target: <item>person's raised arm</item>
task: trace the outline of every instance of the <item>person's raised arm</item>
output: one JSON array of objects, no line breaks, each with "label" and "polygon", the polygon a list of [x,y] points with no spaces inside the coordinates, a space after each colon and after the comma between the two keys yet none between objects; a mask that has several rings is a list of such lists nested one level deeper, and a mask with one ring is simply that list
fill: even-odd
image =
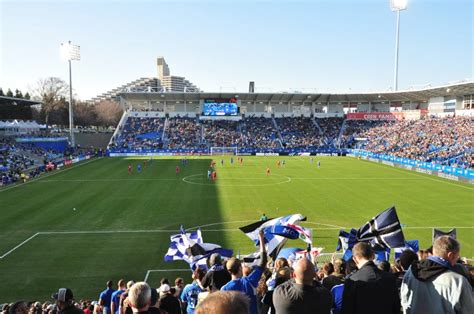
[{"label": "person's raised arm", "polygon": [[265,269],[267,262],[267,254],[265,244],[265,239],[263,230],[260,230],[259,233],[260,251],[260,262],[259,266]]}]

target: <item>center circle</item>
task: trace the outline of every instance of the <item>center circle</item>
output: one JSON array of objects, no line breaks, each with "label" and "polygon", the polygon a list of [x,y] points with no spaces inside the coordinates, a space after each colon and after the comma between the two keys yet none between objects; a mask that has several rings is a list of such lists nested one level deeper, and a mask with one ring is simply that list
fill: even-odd
[{"label": "center circle", "polygon": [[210,186],[215,185],[231,187],[235,187],[239,186],[244,187],[267,186],[284,184],[291,182],[291,178],[286,176],[275,174],[270,175],[274,178],[274,176],[282,178],[282,181],[276,182],[266,182],[253,184],[233,183],[224,183],[231,181],[238,181],[242,180],[261,181],[268,180],[268,177],[254,178],[251,179],[247,178],[244,179],[240,178],[230,178],[226,179],[218,178],[216,182],[211,181],[205,174],[193,174],[195,175],[190,175],[183,178],[182,177],[182,181],[189,184]]}]

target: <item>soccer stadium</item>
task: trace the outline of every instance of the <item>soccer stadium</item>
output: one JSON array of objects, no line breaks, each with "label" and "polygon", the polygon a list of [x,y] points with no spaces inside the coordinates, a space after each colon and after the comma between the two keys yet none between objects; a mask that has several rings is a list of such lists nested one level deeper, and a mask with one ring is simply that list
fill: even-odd
[{"label": "soccer stadium", "polygon": [[[43,78],[36,78],[35,69],[19,70],[31,85],[12,91],[15,82],[10,65],[12,54],[4,53],[0,73],[0,302],[2,314],[245,313],[474,313],[474,80],[462,78],[465,73],[472,74],[472,3],[461,1],[448,7],[456,12],[467,12],[471,29],[466,40],[471,43],[467,59],[460,55],[457,63],[470,62],[460,67],[455,80],[435,78],[427,85],[409,86],[413,78],[398,79],[400,15],[408,15],[413,1],[414,11],[428,8],[435,17],[439,8],[424,7],[415,1],[394,0],[385,2],[385,9],[397,16],[395,81],[388,90],[359,74],[363,87],[341,91],[330,88],[294,88],[271,90],[259,86],[248,67],[244,88],[218,87],[230,80],[210,70],[197,76],[186,73],[186,68],[155,54],[149,64],[154,74],[133,79],[133,63],[121,62],[120,82],[113,87],[117,79],[101,77],[94,56],[103,56],[71,41],[52,42],[60,52],[64,63],[54,60],[50,71],[38,63]],[[40,12],[48,8],[60,15],[63,10],[89,10],[102,18],[101,6],[116,14],[127,11],[122,3],[112,10],[109,3],[85,4],[47,2],[31,5]],[[34,22],[26,2],[0,4],[5,28],[15,12],[25,9],[26,25]],[[343,1],[331,5],[281,2],[275,3],[300,13],[310,8],[342,11]],[[213,11],[205,0],[202,9],[190,3],[180,2],[143,5],[187,14],[191,8]],[[213,77],[213,87],[200,83],[200,77]],[[256,10],[269,10],[269,3],[257,1]],[[7,50],[22,46],[2,39]],[[248,3],[236,1],[236,15]],[[75,69],[90,61],[89,72]],[[175,67],[187,77],[170,74]],[[64,70],[56,76],[55,63]],[[166,58],[188,62],[171,54]],[[379,5],[365,4],[373,10],[379,10]],[[233,61],[225,60],[231,74]]]}]

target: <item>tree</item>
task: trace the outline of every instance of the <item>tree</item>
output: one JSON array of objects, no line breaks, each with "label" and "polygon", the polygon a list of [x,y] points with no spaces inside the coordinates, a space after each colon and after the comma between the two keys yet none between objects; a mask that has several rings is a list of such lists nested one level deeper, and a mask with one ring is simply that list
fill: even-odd
[{"label": "tree", "polygon": [[27,92],[26,93],[24,96],[24,99],[30,100],[31,98],[30,94]]},{"label": "tree", "polygon": [[10,88],[9,88],[6,94],[7,97],[13,97],[13,93]]},{"label": "tree", "polygon": [[2,88],[0,86],[0,96],[4,96],[4,93]]},{"label": "tree", "polygon": [[113,101],[104,100],[95,105],[94,111],[96,112],[98,125],[107,126],[105,127],[112,126],[116,126],[120,120],[121,116],[123,113],[123,109],[118,103]]},{"label": "tree", "polygon": [[19,98],[22,99],[23,97],[22,92],[20,90],[16,89],[15,92],[15,98]]},{"label": "tree", "polygon": [[55,111],[61,109],[60,111],[64,111],[65,102],[65,98],[69,91],[69,87],[67,83],[61,79],[56,77],[49,77],[44,79],[39,79],[36,86],[33,90],[34,99],[42,101],[42,112],[45,118],[45,123],[48,124],[49,120],[50,114]]},{"label": "tree", "polygon": [[77,102],[74,107],[74,123],[75,125],[86,126],[97,125],[97,115],[95,111],[93,106],[85,102]]}]

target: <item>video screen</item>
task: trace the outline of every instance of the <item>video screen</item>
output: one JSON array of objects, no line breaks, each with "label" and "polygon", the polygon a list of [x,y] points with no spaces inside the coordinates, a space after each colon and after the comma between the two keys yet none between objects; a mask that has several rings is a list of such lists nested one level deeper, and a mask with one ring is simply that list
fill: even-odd
[{"label": "video screen", "polygon": [[237,99],[233,98],[228,99],[205,99],[203,105],[203,116],[235,116],[239,114],[239,109],[237,103]]}]

